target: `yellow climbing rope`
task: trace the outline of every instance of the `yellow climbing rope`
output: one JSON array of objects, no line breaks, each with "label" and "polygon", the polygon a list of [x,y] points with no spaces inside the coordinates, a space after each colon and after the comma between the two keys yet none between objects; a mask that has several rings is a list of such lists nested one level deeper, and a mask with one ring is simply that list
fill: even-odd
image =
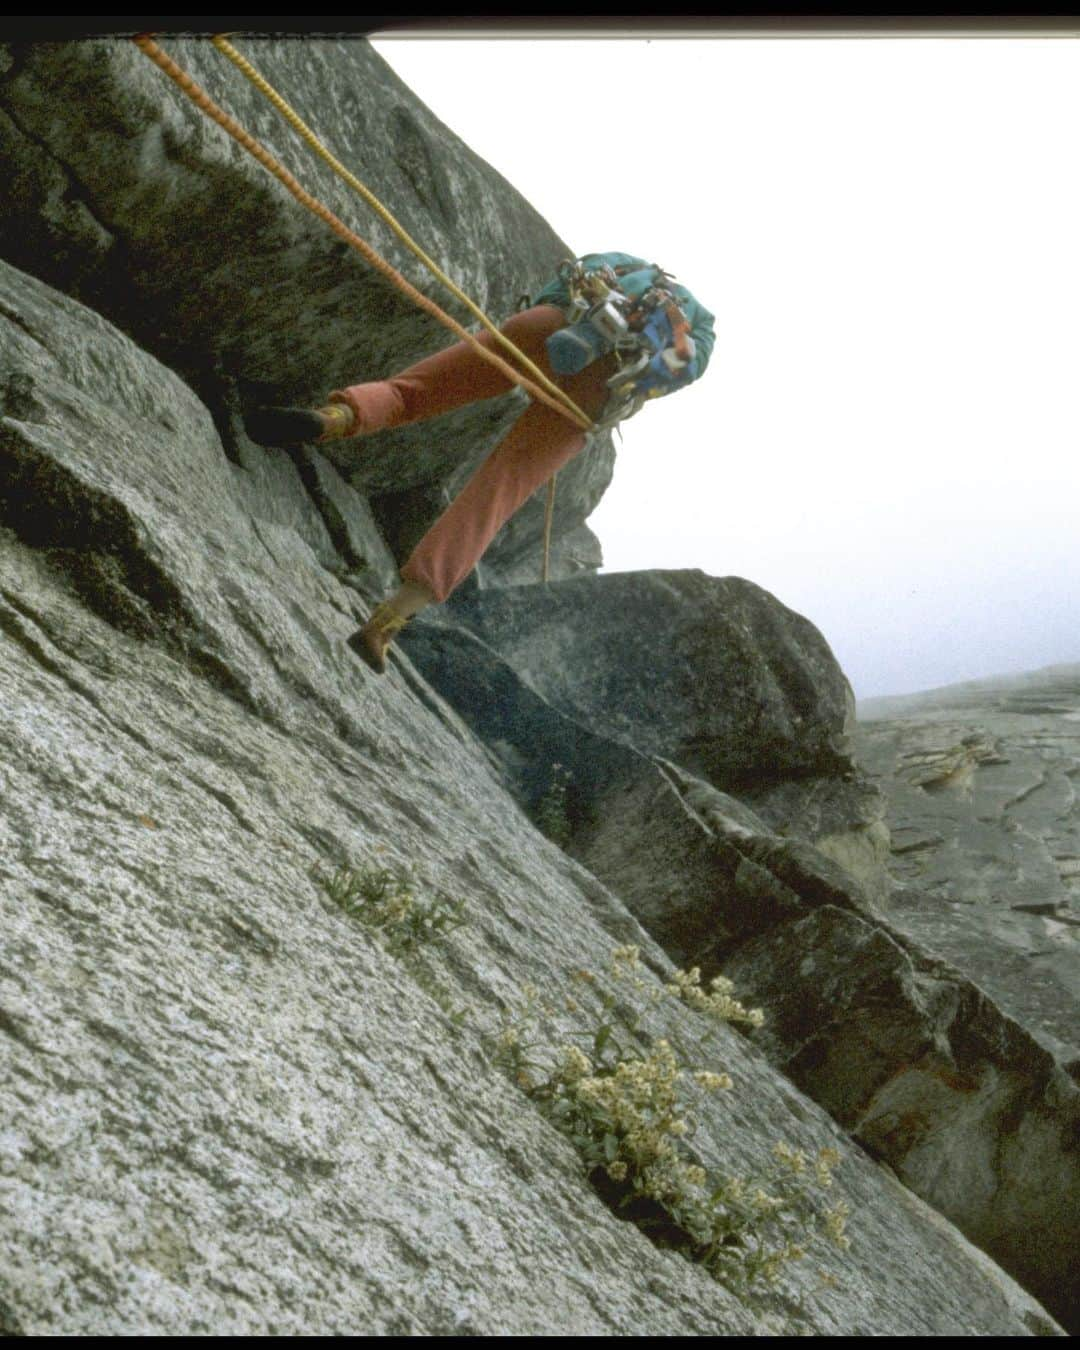
[{"label": "yellow climbing rope", "polygon": [[254,67],[222,34],[212,37],[213,44],[271,103],[307,143],[349,186],[353,188],[445,288],[468,309],[504,348],[509,351],[536,380],[563,403],[583,425],[591,426],[591,421],[564,391],[549,379],[438,266],[371,191],[345,167],[319,139],[289,104]]},{"label": "yellow climbing rope", "polygon": [[[568,417],[584,430],[593,430],[593,422],[563,391],[553,384],[479,312],[481,319],[524,365],[537,372],[546,389],[516,370],[406,280],[368,244],[303,187],[258,141],[218,106],[200,86],[178,66],[148,34],[137,34],[131,41],[175,83],[189,99],[274,175],[301,204],[325,222],[334,232],[421,308],[441,322],[510,380],[537,399]],[[545,519],[545,541],[542,578],[548,580],[550,537],[557,474],[549,480]],[[437,268],[394,221],[393,226],[417,255],[440,275]],[[318,147],[318,141],[293,112],[298,131]],[[441,277],[472,310],[476,307],[446,279]],[[368,190],[355,179],[354,184],[367,201]],[[336,167],[337,161],[325,150],[325,154]],[[393,219],[387,211],[383,217],[390,223]],[[381,216],[386,209],[377,204]]]}]

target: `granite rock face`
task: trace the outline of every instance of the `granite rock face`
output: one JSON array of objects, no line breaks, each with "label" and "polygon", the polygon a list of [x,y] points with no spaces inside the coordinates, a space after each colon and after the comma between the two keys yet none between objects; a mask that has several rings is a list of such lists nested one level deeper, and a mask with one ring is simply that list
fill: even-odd
[{"label": "granite rock face", "polygon": [[[870,1159],[736,1031],[719,1027],[716,1056],[736,1082],[732,1094],[702,1100],[694,1146],[706,1167],[728,1172],[758,1163],[777,1138],[811,1151],[828,1144],[842,1155],[836,1185],[851,1206],[852,1248],[787,1267],[777,1288],[739,1297],[613,1216],[588,1184],[575,1152],[492,1062],[491,1041],[530,982],[559,1018],[575,970],[604,966],[613,945],[639,944],[650,982],[671,976],[671,963],[610,889],[539,835],[496,777],[488,752],[404,656],[382,680],[356,662],[343,640],[370,606],[351,577],[329,569],[341,518],[319,508],[295,462],[241,445],[246,464],[229,458],[210,413],[181,379],[81,305],[4,266],[0,350],[8,393],[0,423],[0,1191],[0,1321],[8,1334],[653,1334],[1056,1334],[1061,1330],[1034,1299]],[[425,894],[465,900],[464,925],[408,962],[333,904],[312,871],[368,860],[411,865]],[[701,1036],[699,1014],[667,1000],[657,1030],[687,1044]],[[315,466],[329,498],[344,506],[358,553],[379,560],[328,465]],[[590,1015],[596,999],[573,986]]]},{"label": "granite rock face", "polygon": [[[208,406],[229,455],[242,456],[234,440],[243,408],[255,402],[312,404],[340,385],[381,378],[456,340],[295,201],[282,185],[200,111],[128,40],[8,45],[0,62],[0,161],[7,185],[0,201],[0,256],[93,307],[181,376]],[[534,294],[573,251],[507,182],[441,124],[364,41],[245,39],[238,44],[252,62],[465,292],[498,322],[513,312],[522,293]],[[338,448],[335,467],[369,498],[387,542],[399,562],[517,416],[525,396],[514,393],[423,423]],[[411,282],[460,321],[474,322],[375,214],[304,142],[208,40],[166,40],[168,53],[319,199],[370,243]],[[584,523],[609,482],[615,451],[607,435],[560,474],[551,575],[596,566],[597,544]],[[544,502],[530,501],[491,548],[480,575],[491,585],[532,565],[538,577]],[[578,252],[608,244],[582,240]]]},{"label": "granite rock face", "polygon": [[[880,795],[849,762],[835,760],[832,776],[809,756],[800,766],[776,753],[776,727],[799,720],[774,694],[794,684],[777,672],[779,651],[819,693],[816,707],[800,704],[801,719],[832,745],[849,745],[850,711],[836,698],[843,676],[793,643],[754,648],[758,636],[799,618],[745,582],[671,573],[577,579],[515,592],[474,595],[409,633],[405,645],[423,672],[485,741],[511,790],[536,814],[552,763],[565,773],[563,843],[569,853],[614,891],[676,964],[726,974],[776,1015],[757,1040],[776,1064],[918,1194],[932,1203],[1072,1326],[1080,1313],[1068,1292],[1078,1246],[1080,1091],[1037,1040],[972,983],[964,966],[945,963],[893,926],[891,883],[881,864],[890,839]],[[634,685],[635,620],[644,611],[654,646],[649,679]],[[710,614],[693,657],[680,641],[687,611]],[[773,606],[772,624],[738,622],[742,591],[763,609]],[[739,686],[756,715],[738,721],[738,701],[708,694]],[[698,702],[683,696],[682,670],[703,671]],[[742,786],[722,769],[735,757],[745,768]],[[732,789],[726,793],[700,775],[711,770]],[[613,614],[631,631],[620,644]],[[529,603],[544,625],[529,631]],[[715,651],[723,652],[724,675],[716,675]],[[658,609],[671,616],[666,627],[654,620]]]},{"label": "granite rock face", "polygon": [[775,834],[747,805],[669,764],[657,766],[663,780],[622,794],[622,811],[608,809],[600,825],[574,841],[574,854],[618,893],[676,962],[722,973],[770,1013],[765,1029],[751,1035],[779,1068],[903,1180],[1037,1295],[1069,1327],[1080,1325],[1073,1275],[1080,1246],[1080,1088],[1028,1027],[1018,1023],[959,966],[941,959],[852,878],[851,874],[805,842]]},{"label": "granite rock face", "polygon": [[[0,47],[0,492],[0,1212],[0,1329],[9,1334],[1058,1334],[1061,1329],[1029,1292],[1060,1266],[1062,1222],[1044,1227],[1045,1257],[1019,1271],[1026,1290],[852,1142],[842,1082],[819,1085],[839,1123],[776,1070],[791,1046],[718,1028],[709,1053],[735,1080],[734,1092],[696,1105],[695,1156],[716,1175],[740,1174],[764,1163],[773,1143],[838,1149],[853,1248],[786,1267],[777,1287],[739,1296],[612,1215],[571,1147],[496,1063],[492,1047],[532,986],[558,1043],[611,1011],[577,977],[629,942],[641,947],[647,992],[671,978],[674,960],[734,960],[810,921],[879,939],[874,881],[883,835],[873,796],[851,761],[851,693],[819,632],[754,586],[689,574],[576,579],[600,561],[584,521],[611,474],[608,442],[560,475],[553,574],[569,578],[498,609],[500,586],[529,580],[537,566],[542,501],[511,521],[455,612],[419,626],[385,678],[371,676],[343,642],[391,582],[398,560],[519,410],[519,394],[326,453],[268,451],[246,440],[242,412],[252,401],[313,401],[345,381],[388,374],[447,338],[313,220],[126,41]],[[515,192],[435,120],[363,42],[246,42],[246,52],[486,309],[503,316],[570,251]],[[428,279],[206,42],[176,41],[168,48],[207,90],[423,290]],[[464,904],[462,926],[406,957],[332,901],[327,884],[337,868],[408,865],[420,896]],[[979,1014],[1020,1086],[1000,1100],[1046,1153],[1072,1099],[1037,1055],[1038,1091],[988,1001]],[[529,820],[550,805],[554,762],[572,773],[566,853]],[[648,1033],[701,1044],[701,1016],[668,997]],[[996,1196],[968,1217],[980,1243],[1013,1261],[1008,1215],[995,1249]],[[793,984],[775,995],[784,1028]]]},{"label": "granite rock face", "polygon": [[804,917],[794,918],[740,948],[725,965],[725,973],[771,1010],[770,1027],[753,1035],[780,1068],[874,1154],[887,1160],[904,1183],[956,1223],[961,1230],[1045,1302],[1067,1327],[1080,1324],[1075,1276],[1080,1240],[1080,1090],[1056,1060],[953,966],[927,955],[897,931],[828,905]]},{"label": "granite rock face", "polygon": [[1053,667],[1024,676],[974,682],[903,698],[870,700],[861,706],[856,738],[859,760],[885,795],[893,846],[889,868],[896,884],[891,907],[896,923],[963,969],[1060,1059],[1080,1065],[1080,665]]},{"label": "granite rock face", "polygon": [[[534,817],[555,792],[563,814],[559,842],[621,895],[674,959],[715,960],[734,932],[718,915],[731,899],[714,893],[719,880],[710,863],[703,891],[690,881],[686,835],[696,831],[672,797],[669,771],[728,786],[754,811],[759,835],[790,840],[791,856],[811,843],[818,868],[839,862],[854,889],[880,901],[886,880],[881,858],[888,843],[880,795],[856,769],[848,754],[851,708],[847,683],[819,631],[759,588],[738,578],[715,579],[698,572],[644,572],[569,579],[544,586],[474,593],[421,616],[401,637],[403,649],[490,749],[510,790]],[[669,850],[669,865],[658,865],[658,840]]]}]

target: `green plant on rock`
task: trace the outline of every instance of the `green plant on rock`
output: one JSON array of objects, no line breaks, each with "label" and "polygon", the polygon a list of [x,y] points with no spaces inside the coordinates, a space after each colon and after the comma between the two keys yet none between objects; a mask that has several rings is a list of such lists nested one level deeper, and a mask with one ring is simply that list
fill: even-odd
[{"label": "green plant on rock", "polygon": [[567,809],[567,795],[572,776],[559,762],[552,763],[549,784],[536,806],[533,819],[538,829],[552,842],[564,849],[571,838],[572,830]]},{"label": "green plant on rock", "polygon": [[411,955],[423,946],[437,942],[464,923],[464,900],[452,901],[440,896],[425,901],[418,896],[416,881],[410,869],[369,862],[357,867],[342,865],[329,875],[317,867],[313,874],[329,898],[347,914],[382,934],[391,953],[400,956]]},{"label": "green plant on rock", "polygon": [[[591,1183],[615,1213],[636,1223],[657,1245],[678,1250],[730,1286],[739,1287],[761,1280],[775,1283],[784,1264],[802,1259],[815,1236],[823,1235],[841,1249],[849,1245],[844,1230],[849,1211],[843,1200],[825,1208],[816,1193],[829,1190],[839,1153],[823,1148],[814,1159],[780,1141],[774,1145],[769,1162],[751,1176],[710,1176],[689,1147],[697,1125],[684,1097],[690,1083],[708,1094],[733,1090],[729,1074],[689,1068],[667,1038],[654,1039],[644,1048],[627,1036],[636,1036],[646,1012],[664,997],[680,997],[717,1021],[761,1025],[761,1011],[747,1009],[732,997],[730,982],[720,977],[703,990],[699,971],[679,972],[671,983],[649,987],[641,975],[637,948],[624,946],[613,953],[611,976],[647,994],[647,1008],[633,1011],[619,1026],[612,1014],[619,1001],[613,989],[601,987],[601,1014],[597,1025],[572,1035],[552,1052],[533,990],[520,1014],[505,1026],[495,1042],[496,1057],[578,1150]],[[588,971],[577,976],[593,985],[601,983]],[[567,1011],[581,1011],[571,997]]]}]

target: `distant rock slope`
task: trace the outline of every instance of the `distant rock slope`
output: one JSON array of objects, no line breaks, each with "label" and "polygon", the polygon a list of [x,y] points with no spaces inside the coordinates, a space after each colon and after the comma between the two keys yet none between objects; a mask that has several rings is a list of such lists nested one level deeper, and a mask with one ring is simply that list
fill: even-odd
[{"label": "distant rock slope", "polygon": [[967,972],[1056,1055],[1080,1067],[1080,665],[1066,665],[1014,677],[973,682],[904,697],[869,700],[860,705],[856,740],[858,759],[886,795],[892,842],[890,869],[898,885],[891,908],[896,922]]}]

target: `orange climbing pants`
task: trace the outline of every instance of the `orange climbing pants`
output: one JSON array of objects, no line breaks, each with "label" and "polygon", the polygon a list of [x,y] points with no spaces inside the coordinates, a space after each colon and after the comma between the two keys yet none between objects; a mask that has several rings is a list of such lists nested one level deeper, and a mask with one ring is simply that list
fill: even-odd
[{"label": "orange climbing pants", "polygon": [[[573,421],[545,404],[533,401],[443,514],[425,534],[401,569],[401,578],[424,586],[441,603],[472,570],[498,531],[526,500],[584,447],[585,434]],[[463,341],[421,361],[390,379],[351,386],[330,394],[331,401],[346,403],[354,411],[359,435],[408,424],[508,392],[513,383]],[[594,419],[607,399],[606,379],[615,371],[615,357],[602,357],[574,376],[555,376],[547,357],[545,339],[566,323],[561,309],[545,304],[513,315],[500,330]],[[477,341],[514,363],[486,330]]]}]

